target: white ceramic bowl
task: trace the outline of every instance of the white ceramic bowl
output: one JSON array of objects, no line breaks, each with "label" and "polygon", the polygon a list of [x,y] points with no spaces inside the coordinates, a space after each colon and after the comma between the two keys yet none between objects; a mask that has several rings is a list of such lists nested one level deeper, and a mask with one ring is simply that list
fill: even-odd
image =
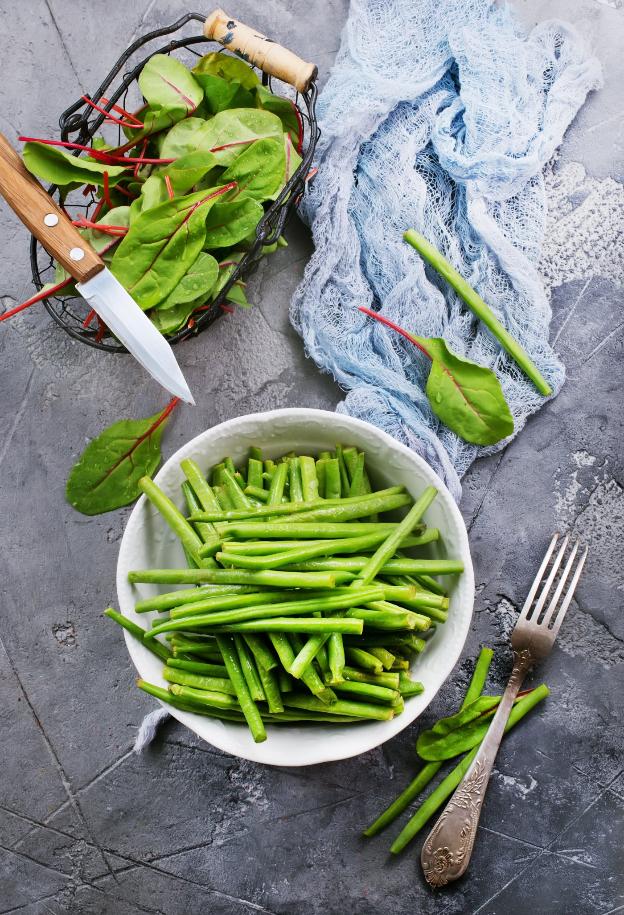
[{"label": "white ceramic bowl", "polygon": [[[258,762],[283,766],[301,766],[352,757],[376,747],[404,729],[424,711],[454,668],[467,637],[473,609],[474,579],[466,529],[459,511],[445,485],[424,460],[380,430],[360,420],[321,410],[293,408],[243,416],[205,431],[182,447],[166,462],[154,480],[184,511],[180,485],[184,477],[178,463],[186,457],[195,460],[204,472],[230,454],[236,463],[246,457],[250,445],[259,445],[268,459],[292,451],[315,454],[341,443],[366,451],[367,465],[376,487],[403,484],[415,498],[427,484],[435,485],[440,493],[424,516],[428,524],[440,528],[442,538],[430,554],[462,559],[465,573],[448,579],[450,603],[448,623],[438,627],[423,653],[415,660],[413,675],[425,685],[423,693],[406,701],[404,713],[392,720],[340,726],[269,726],[267,741],[255,745],[246,726],[179,711],[170,707],[171,714],[209,743],[232,754]],[[159,593],[159,585],[129,585],[126,574],[132,569],[156,567],[185,567],[181,546],[152,505],[142,496],[131,513],[122,539],[117,568],[117,589],[121,613],[145,627],[155,614],[134,614],[135,601]],[[153,684],[167,686],[161,675],[162,663],[130,635],[125,633],[127,647],[140,676]]]}]

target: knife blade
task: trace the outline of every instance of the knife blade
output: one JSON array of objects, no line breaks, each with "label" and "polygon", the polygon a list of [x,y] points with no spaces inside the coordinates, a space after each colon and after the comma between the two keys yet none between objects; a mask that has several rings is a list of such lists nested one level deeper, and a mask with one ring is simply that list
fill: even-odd
[{"label": "knife blade", "polygon": [[0,132],[0,193],[21,220],[46,249],[77,282],[76,288],[114,334],[142,366],[166,389],[191,405],[195,402],[170,345],[127,291],[106,267],[103,260],[81,235],[68,217],[26,169],[21,158]]}]

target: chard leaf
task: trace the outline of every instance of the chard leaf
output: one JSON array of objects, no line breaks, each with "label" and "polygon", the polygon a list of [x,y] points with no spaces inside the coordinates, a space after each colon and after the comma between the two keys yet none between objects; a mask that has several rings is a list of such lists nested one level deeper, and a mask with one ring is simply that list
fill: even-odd
[{"label": "chard leaf", "polygon": [[216,76],[204,75],[195,77],[203,88],[206,107],[211,114],[216,114],[221,111],[233,108],[254,108],[254,97],[251,92],[241,86],[240,83],[231,82]]},{"label": "chard leaf", "polygon": [[[115,240],[110,234],[93,229],[78,228],[78,230],[82,236],[102,257],[107,265],[111,261],[113,254],[111,250],[114,246]],[[119,225],[125,227],[129,226],[130,206],[118,206],[109,211],[97,221],[97,225]],[[57,261],[55,267],[55,284],[67,278],[69,274]],[[77,295],[75,284],[71,284],[63,290],[63,295]]]},{"label": "chard leaf", "polygon": [[260,80],[255,70],[239,58],[218,52],[212,52],[202,57],[192,71],[194,76],[201,85],[201,77],[208,75],[219,77],[229,82],[236,82],[246,89],[251,90],[260,85]]},{"label": "chard leaf", "polygon": [[204,150],[214,152],[219,166],[229,167],[241,152],[257,140],[267,138],[280,141],[283,133],[280,119],[270,112],[248,108],[223,110],[207,121],[197,118],[189,118],[175,125],[164,138],[160,151],[162,158],[177,158],[188,153]]},{"label": "chard leaf", "polygon": [[200,253],[205,239],[205,220],[210,208],[228,189],[223,187],[198,192],[168,201],[142,213],[133,221],[127,234],[116,250],[111,265],[112,272],[144,310],[154,307],[173,290]]},{"label": "chard leaf", "polygon": [[111,165],[71,155],[57,147],[35,142],[26,142],[22,154],[25,166],[31,173],[45,181],[61,186],[72,184],[86,184],[103,185],[104,179],[104,171],[108,173],[110,185],[114,185],[127,170],[124,166]]},{"label": "chard leaf", "polygon": [[514,422],[497,377],[491,370],[453,353],[442,338],[412,338],[432,357],[432,365],[426,386],[426,393],[433,411],[440,420],[466,441],[483,446],[494,444],[512,434],[514,429]]},{"label": "chard leaf", "polygon": [[167,419],[177,402],[175,398],[163,411],[149,418],[138,420],[123,420],[110,426],[89,443],[70,473],[66,487],[66,500],[78,511],[87,515],[97,515],[132,503],[140,494],[137,481],[144,475],[152,475],[161,461],[160,443]]},{"label": "chard leaf", "polygon": [[158,309],[165,310],[177,305],[195,301],[201,297],[206,297],[217,281],[219,270],[218,264],[215,258],[206,252],[201,252],[186,273],[165,300],[159,304]]},{"label": "chard leaf", "polygon": [[302,161],[301,157],[293,146],[292,140],[289,133],[284,133],[285,171],[283,179],[283,184],[287,183],[298,168]]},{"label": "chard leaf", "polygon": [[249,197],[242,196],[234,200],[219,202],[209,212],[206,221],[206,235],[204,243],[204,249],[213,249],[233,246],[237,244],[253,232],[264,214],[261,204]]},{"label": "chard leaf", "polygon": [[147,61],[138,79],[139,87],[149,106],[154,109],[160,108],[165,111],[175,111],[182,110],[184,116],[193,113],[203,98],[203,91],[187,67],[171,56],[160,54],[156,54]]},{"label": "chard leaf", "polygon": [[184,156],[167,166],[163,166],[149,176],[142,185],[139,201],[134,204],[133,215],[143,212],[168,200],[169,196],[164,178],[168,175],[174,193],[178,195],[186,194],[209,172],[216,166],[215,156],[209,152],[196,152]]},{"label": "chard leaf", "polygon": [[238,186],[238,193],[262,201],[275,200],[283,186],[286,169],[286,160],[284,144],[281,135],[279,142],[273,139],[261,139],[254,142],[238,155],[234,162],[224,173],[221,180],[225,182],[235,181]]},{"label": "chard leaf", "polygon": [[182,107],[168,109],[157,106],[148,105],[146,108],[141,109],[137,116],[139,120],[143,123],[143,128],[131,128],[127,126],[123,128],[124,133],[128,140],[133,140],[137,144],[144,138],[153,134],[159,133],[169,128],[186,117],[187,109]]},{"label": "chard leaf", "polygon": [[175,333],[187,324],[188,320],[196,309],[204,303],[204,296],[194,301],[179,304],[166,309],[160,308],[155,309],[150,315],[152,322],[161,334],[168,334]]},{"label": "chard leaf", "polygon": [[255,88],[256,103],[257,107],[271,112],[280,118],[284,129],[290,136],[295,150],[300,154],[303,141],[303,125],[297,108],[292,100],[274,94],[260,84]]}]

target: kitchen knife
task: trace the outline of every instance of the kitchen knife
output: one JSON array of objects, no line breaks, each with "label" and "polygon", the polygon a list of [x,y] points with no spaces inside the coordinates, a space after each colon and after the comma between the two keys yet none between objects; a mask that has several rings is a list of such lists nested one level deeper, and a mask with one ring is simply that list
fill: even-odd
[{"label": "kitchen knife", "polygon": [[188,403],[194,404],[194,400],[170,346],[130,295],[108,269],[101,258],[72,224],[69,218],[26,169],[21,159],[4,136],[0,133],[0,193],[21,220],[46,249],[77,282],[76,288],[113,333],[143,367],[166,389]]}]

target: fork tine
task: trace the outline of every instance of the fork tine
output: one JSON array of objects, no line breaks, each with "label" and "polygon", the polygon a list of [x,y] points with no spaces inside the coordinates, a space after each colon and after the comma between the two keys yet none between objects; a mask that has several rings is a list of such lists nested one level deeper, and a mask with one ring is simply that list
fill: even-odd
[{"label": "fork tine", "polygon": [[543,576],[555,546],[559,537],[559,533],[555,533],[551,539],[543,560],[526,599],[519,616],[519,620],[526,619],[533,602],[534,598]]},{"label": "fork tine", "polygon": [[579,560],[571,582],[562,604],[556,616],[551,630],[554,639],[557,634],[575,591],[579,579],[588,554],[588,548],[586,547]]},{"label": "fork tine", "polygon": [[580,545],[579,541],[576,541],[570,553],[566,564],[549,605],[544,615],[541,625],[548,626],[552,618],[558,603],[560,597],[571,570]]},{"label": "fork tine", "polygon": [[542,610],[547,599],[554,581],[563,559],[569,540],[569,535],[566,535],[563,540],[556,556],[553,561],[551,569],[547,579],[541,591],[533,613],[531,614],[531,618],[537,625]]}]

